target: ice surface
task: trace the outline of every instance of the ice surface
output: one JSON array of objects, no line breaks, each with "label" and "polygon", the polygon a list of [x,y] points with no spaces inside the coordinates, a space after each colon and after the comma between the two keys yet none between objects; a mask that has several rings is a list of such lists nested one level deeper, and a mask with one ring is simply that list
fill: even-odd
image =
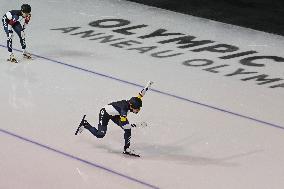
[{"label": "ice surface", "polygon": [[[67,0],[55,1],[32,0],[26,2],[32,4],[32,20],[26,34],[28,49],[36,58],[31,61],[23,60],[18,64],[6,63],[7,53],[4,31],[0,31],[0,97],[1,103],[0,112],[0,185],[0,189],[63,188],[75,189],[80,188],[201,188],[236,189],[240,188],[277,189],[284,187],[284,149],[283,88],[268,88],[273,84],[257,85],[255,80],[243,81],[244,76],[229,77],[225,76],[240,67],[252,72],[265,73],[272,77],[283,77],[283,62],[268,62],[265,67],[246,67],[240,64],[234,59],[224,61],[218,58],[223,55],[205,52],[195,53],[188,50],[179,50],[174,42],[162,45],[157,42],[171,37],[150,38],[142,40],[139,36],[148,34],[158,29],[195,36],[200,40],[212,40],[219,44],[228,44],[238,46],[242,51],[257,50],[258,55],[283,57],[283,37],[229,25],[123,1],[111,0]],[[79,136],[74,135],[75,130],[83,115],[87,113],[87,120],[96,125],[100,108],[111,101],[125,99],[137,94],[149,79],[154,81],[153,90],[147,92],[143,102],[143,109],[139,115],[129,115],[130,121],[145,121],[149,124],[148,128],[133,130],[132,147],[143,155],[141,159],[126,157],[121,154],[123,144],[123,130],[111,123],[106,136],[100,140],[85,131]],[[140,53],[136,50],[128,50],[139,45],[120,48],[106,43],[72,34],[88,30],[93,30],[127,40],[142,41],[144,46],[158,45],[160,51],[171,49],[185,54],[170,58],[153,58],[150,52]],[[114,31],[110,28],[95,28],[88,25],[92,21],[109,18],[130,20],[131,26],[144,24],[148,26],[142,29],[130,30],[136,34],[127,36]],[[231,70],[223,71],[219,74],[206,71],[202,68],[187,67],[182,64],[186,59],[205,58],[216,61],[216,65],[228,64]],[[19,1],[0,0],[2,13],[20,6]],[[76,31],[66,33],[53,28],[82,27]],[[15,53],[20,59],[19,41],[15,35],[14,42]]]}]

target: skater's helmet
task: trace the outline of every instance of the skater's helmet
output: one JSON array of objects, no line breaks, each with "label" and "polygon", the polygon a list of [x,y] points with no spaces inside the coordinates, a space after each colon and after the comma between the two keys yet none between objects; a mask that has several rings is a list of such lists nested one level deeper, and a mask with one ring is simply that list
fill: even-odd
[{"label": "skater's helmet", "polygon": [[142,106],[142,102],[141,98],[136,97],[132,97],[128,102],[129,102],[131,107],[134,109],[140,109]]},{"label": "skater's helmet", "polygon": [[21,11],[24,13],[29,13],[27,14],[31,13],[31,6],[28,4],[23,4],[21,7]]}]

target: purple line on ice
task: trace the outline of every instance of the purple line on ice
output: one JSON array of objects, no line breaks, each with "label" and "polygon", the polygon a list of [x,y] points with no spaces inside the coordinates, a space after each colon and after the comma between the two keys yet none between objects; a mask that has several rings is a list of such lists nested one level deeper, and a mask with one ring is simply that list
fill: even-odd
[{"label": "purple line on ice", "polygon": [[[158,93],[175,98],[181,100],[185,101],[198,105],[212,109],[222,112],[242,118],[257,122],[262,124],[280,129],[284,129],[284,126],[279,125],[275,124],[265,121],[255,118],[237,113],[227,110],[216,107],[199,102],[195,101],[182,97],[165,92],[153,89],[149,89],[152,91]],[[114,80],[131,85],[140,87],[144,87],[144,86],[134,83],[124,80],[117,78],[104,74],[100,73],[90,70],[82,68],[72,65],[59,61],[55,60],[49,58],[34,54],[31,54],[35,57],[37,57],[48,61],[66,66],[72,68],[86,72],[103,77]],[[0,46],[6,48],[6,46],[0,44]],[[14,49],[15,51],[19,51],[20,53],[20,50]]]},{"label": "purple line on ice", "polygon": [[103,170],[115,175],[122,177],[126,179],[143,185],[146,187],[155,189],[159,189],[159,187],[155,186],[145,182],[129,176],[123,174],[118,172],[111,169],[95,163],[85,160],[70,154],[64,152],[48,146],[29,139],[19,135],[13,133],[2,129],[0,127],[0,132],[6,134],[24,141],[38,146],[50,151],[52,151],[58,154],[62,155],[71,159],[76,160],[89,165]]}]

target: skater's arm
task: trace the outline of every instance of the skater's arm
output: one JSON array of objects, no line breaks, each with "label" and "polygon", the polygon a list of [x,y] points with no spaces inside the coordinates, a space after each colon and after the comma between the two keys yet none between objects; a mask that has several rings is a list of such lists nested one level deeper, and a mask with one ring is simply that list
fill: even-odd
[{"label": "skater's arm", "polygon": [[8,24],[12,26],[18,21],[15,19],[11,19]]},{"label": "skater's arm", "polygon": [[19,16],[17,15],[13,15],[9,12],[5,14],[7,15],[6,16],[9,21],[8,24],[12,26],[19,20]]},{"label": "skater's arm", "polygon": [[129,123],[127,117],[125,116],[120,116],[119,125],[119,126],[123,126]]},{"label": "skater's arm", "polygon": [[152,81],[149,81],[147,84],[141,91],[138,95],[138,98],[142,99],[142,98],[146,93],[149,89],[153,83]]},{"label": "skater's arm", "polygon": [[30,14],[26,17],[25,18],[23,26],[23,31],[24,31],[29,23],[31,18],[31,14]]},{"label": "skater's arm", "polygon": [[25,17],[25,24],[28,24],[31,18],[31,14],[27,14],[29,15]]},{"label": "skater's arm", "polygon": [[123,108],[120,113],[119,126],[121,126],[121,127],[129,123],[128,119],[127,118],[127,110]]}]

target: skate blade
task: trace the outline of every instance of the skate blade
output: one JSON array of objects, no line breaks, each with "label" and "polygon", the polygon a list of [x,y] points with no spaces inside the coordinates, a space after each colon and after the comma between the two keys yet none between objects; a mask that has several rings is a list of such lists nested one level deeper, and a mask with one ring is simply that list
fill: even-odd
[{"label": "skate blade", "polygon": [[23,59],[26,60],[34,60],[34,57],[33,56],[27,57],[28,56],[23,56]]},{"label": "skate blade", "polygon": [[23,58],[28,59],[33,59],[33,57],[31,56],[23,56]]},{"label": "skate blade", "polygon": [[20,63],[16,60],[12,60],[8,59],[6,60],[12,63]]},{"label": "skate blade", "polygon": [[85,119],[86,115],[84,115],[75,133],[76,136],[78,133],[82,133],[80,131],[80,129],[82,126]]},{"label": "skate blade", "polygon": [[139,154],[135,154],[131,153],[123,152],[124,155],[135,157],[140,157],[140,155]]},{"label": "skate blade", "polygon": [[80,125],[77,129],[75,133],[75,135],[77,135],[81,133],[82,133],[83,129],[80,127],[84,127]]}]

